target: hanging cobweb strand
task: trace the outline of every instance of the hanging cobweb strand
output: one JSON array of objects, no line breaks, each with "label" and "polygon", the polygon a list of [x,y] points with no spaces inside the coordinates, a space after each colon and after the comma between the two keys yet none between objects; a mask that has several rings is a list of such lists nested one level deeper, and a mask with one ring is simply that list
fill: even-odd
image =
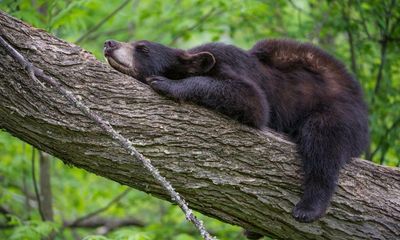
[{"label": "hanging cobweb strand", "polygon": [[124,137],[113,128],[108,121],[103,120],[99,115],[92,111],[88,107],[75,97],[71,91],[65,89],[60,83],[44,73],[43,70],[36,67],[30,62],[25,59],[22,55],[0,36],[0,43],[14,59],[20,63],[34,82],[38,83],[41,87],[45,87],[41,81],[37,78],[41,79],[51,86],[68,100],[86,116],[92,120],[123,148],[131,155],[141,162],[143,166],[147,169],[156,180],[160,183],[170,196],[172,200],[181,208],[185,215],[187,220],[193,223],[205,240],[216,240],[216,238],[211,236],[205,228],[202,221],[196,218],[186,202],[165,178],[159,173],[158,169],[152,165],[150,160],[146,158],[134,148],[131,141]]}]

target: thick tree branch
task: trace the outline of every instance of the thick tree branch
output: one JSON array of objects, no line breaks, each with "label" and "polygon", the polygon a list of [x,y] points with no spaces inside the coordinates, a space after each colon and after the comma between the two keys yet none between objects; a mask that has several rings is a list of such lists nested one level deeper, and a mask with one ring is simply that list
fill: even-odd
[{"label": "thick tree branch", "polygon": [[[356,159],[342,171],[338,189],[327,215],[319,221],[311,224],[300,224],[290,217],[291,208],[298,201],[301,191],[301,177],[300,164],[294,144],[275,133],[255,130],[239,124],[213,112],[194,105],[177,103],[157,95],[147,86],[113,70],[105,64],[96,61],[92,55],[78,47],[58,39],[41,30],[35,29],[0,12],[0,29],[4,30],[4,37],[25,57],[36,66],[44,70],[47,75],[57,77],[63,87],[72,92],[91,109],[105,117],[116,130],[131,139],[134,146],[147,157],[185,198],[193,208],[207,215],[262,233],[286,239],[393,239],[400,234],[400,171]],[[32,81],[21,66],[0,47],[0,125],[12,134],[42,150],[54,155],[68,163],[167,200],[172,201],[168,195],[138,161],[134,160],[98,127],[50,87],[41,87]]]},{"label": "thick tree branch", "polygon": [[[187,220],[193,223],[201,235],[206,240],[210,240],[214,239],[205,229],[202,222],[197,219],[185,201],[166,179],[159,173],[158,169],[153,166],[150,160],[146,158],[132,146],[132,142],[123,136],[113,128],[109,122],[104,120],[101,116],[94,112],[88,107],[75,97],[73,93],[67,90],[57,81],[51,77],[45,74],[43,70],[35,66],[27,60],[16,50],[4,40],[2,36],[0,36],[0,45],[8,51],[6,52],[22,65],[24,67],[33,82],[41,83],[39,78],[48,84],[70,102],[70,104],[80,110],[85,116],[93,121],[96,125],[102,129],[103,133],[109,136],[117,143],[130,155],[136,158],[142,165],[164,189],[175,203],[180,207],[185,214]],[[41,205],[41,200],[38,196],[39,210],[43,221],[45,220]],[[32,164],[32,172],[33,178],[35,181],[34,168],[34,153],[33,151]],[[36,194],[38,195],[36,184],[34,180]],[[4,32],[0,31],[3,36]]]}]

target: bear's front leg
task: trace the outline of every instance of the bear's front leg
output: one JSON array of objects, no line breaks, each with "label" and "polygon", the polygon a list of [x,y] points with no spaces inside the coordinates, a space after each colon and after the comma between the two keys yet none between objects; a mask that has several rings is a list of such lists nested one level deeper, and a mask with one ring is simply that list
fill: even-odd
[{"label": "bear's front leg", "polygon": [[164,95],[173,99],[179,99],[179,95],[178,97],[174,88],[176,87],[177,83],[180,80],[172,80],[162,76],[154,76],[146,78],[146,82],[150,85],[150,87],[158,93],[162,95]]},{"label": "bear's front leg", "polygon": [[269,117],[269,107],[265,97],[262,91],[255,83],[241,79],[217,79],[205,76],[195,76],[177,80],[173,80],[160,76],[147,78],[148,84],[158,93],[168,96],[177,101],[187,101],[195,103],[208,108],[213,109],[226,115],[243,123],[257,128],[261,128],[267,124]]}]

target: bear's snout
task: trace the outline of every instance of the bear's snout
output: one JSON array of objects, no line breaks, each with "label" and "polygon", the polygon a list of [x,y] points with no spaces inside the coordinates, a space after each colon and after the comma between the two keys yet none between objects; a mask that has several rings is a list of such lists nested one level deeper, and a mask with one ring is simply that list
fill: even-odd
[{"label": "bear's snout", "polygon": [[117,42],[113,40],[106,40],[104,44],[104,47],[109,48],[115,48],[117,46]]},{"label": "bear's snout", "polygon": [[118,46],[118,42],[113,40],[107,40],[106,42],[105,40],[104,47],[104,52],[105,56],[110,56],[111,52],[117,48]]}]

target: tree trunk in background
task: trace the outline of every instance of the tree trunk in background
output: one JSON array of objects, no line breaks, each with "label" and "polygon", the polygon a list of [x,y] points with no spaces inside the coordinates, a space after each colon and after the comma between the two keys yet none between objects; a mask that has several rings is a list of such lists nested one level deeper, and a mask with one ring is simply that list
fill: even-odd
[{"label": "tree trunk in background", "polygon": [[[109,121],[115,129],[133,142],[135,147],[148,158],[184,197],[193,209],[226,222],[282,239],[393,239],[400,234],[400,171],[356,159],[342,171],[339,186],[327,215],[321,220],[311,224],[298,223],[289,214],[301,195],[301,178],[300,161],[296,153],[295,145],[281,136],[268,130],[258,131],[239,124],[207,109],[189,104],[179,104],[156,94],[146,85],[113,70],[107,65],[98,61],[89,53],[76,46],[58,39],[41,30],[33,28],[0,12],[0,27],[3,37],[36,66],[60,81],[62,85],[79,97],[86,105]],[[170,201],[164,191],[133,157],[129,155],[109,138],[95,125],[52,88],[42,87],[30,79],[22,68],[0,46],[0,126],[19,138],[59,158],[64,162]]]},{"label": "tree trunk in background", "polygon": [[52,198],[53,199],[52,195],[51,186],[51,166],[50,157],[47,153],[41,152],[39,153],[40,159],[39,166],[40,172],[39,170],[40,175],[39,179],[40,193],[40,199],[42,208],[41,210],[46,221],[52,221],[54,220],[53,213]]}]

